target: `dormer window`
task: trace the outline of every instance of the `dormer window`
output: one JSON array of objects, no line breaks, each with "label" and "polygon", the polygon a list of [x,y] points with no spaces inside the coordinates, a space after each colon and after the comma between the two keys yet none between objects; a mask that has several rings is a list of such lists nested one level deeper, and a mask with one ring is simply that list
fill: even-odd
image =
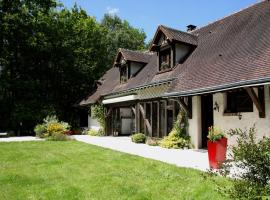
[{"label": "dormer window", "polygon": [[134,77],[143,69],[145,65],[149,62],[152,55],[151,53],[141,52],[124,49],[122,49],[120,48],[115,59],[114,66],[119,68],[120,82],[121,83],[125,83],[130,79]]},{"label": "dormer window", "polygon": [[120,69],[120,83],[123,83],[127,82],[127,73],[128,75],[127,70],[128,72],[127,65],[125,64],[121,66]]},{"label": "dormer window", "polygon": [[157,52],[158,56],[157,60],[158,66],[158,73],[163,72],[169,71],[170,70],[178,64],[183,64],[185,61],[191,54],[194,51],[198,44],[198,39],[196,35],[177,30],[167,27],[160,25],[157,30],[153,39],[152,44],[150,48],[150,52],[151,51]]},{"label": "dormer window", "polygon": [[171,68],[171,50],[172,49],[168,48],[167,49],[160,51],[159,56],[159,71],[163,71],[167,70]]}]

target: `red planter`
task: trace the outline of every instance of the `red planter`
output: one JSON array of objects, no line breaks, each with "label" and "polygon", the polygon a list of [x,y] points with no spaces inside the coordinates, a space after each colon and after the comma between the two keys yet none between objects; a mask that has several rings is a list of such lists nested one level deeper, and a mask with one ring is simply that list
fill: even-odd
[{"label": "red planter", "polygon": [[210,168],[217,169],[218,169],[221,164],[226,160],[227,142],[227,138],[223,138],[219,140],[213,142],[208,140],[207,144],[208,148],[208,155]]}]

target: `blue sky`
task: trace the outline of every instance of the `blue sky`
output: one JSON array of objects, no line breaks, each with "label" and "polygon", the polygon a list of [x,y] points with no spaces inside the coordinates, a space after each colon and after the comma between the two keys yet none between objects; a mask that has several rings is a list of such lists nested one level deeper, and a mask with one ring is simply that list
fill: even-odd
[{"label": "blue sky", "polygon": [[115,0],[61,0],[65,7],[71,8],[75,2],[86,11],[90,16],[95,16],[98,21],[100,21],[105,13],[116,14],[123,19],[127,20],[132,26],[143,29],[147,35],[147,41],[152,38],[158,25],[162,24],[174,28],[185,31],[188,24],[193,24],[199,27],[203,26],[223,17],[231,14],[258,2],[258,0],[185,0]]}]

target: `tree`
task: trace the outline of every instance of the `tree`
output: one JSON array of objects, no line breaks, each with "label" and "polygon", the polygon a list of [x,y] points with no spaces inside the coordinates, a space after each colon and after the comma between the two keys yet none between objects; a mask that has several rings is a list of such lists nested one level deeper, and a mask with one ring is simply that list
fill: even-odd
[{"label": "tree", "polygon": [[105,14],[101,22],[101,24],[107,31],[106,37],[107,47],[107,53],[106,66],[111,66],[116,55],[118,48],[124,48],[132,50],[145,50],[145,43],[146,35],[144,31],[133,27],[125,20],[121,20],[118,16],[115,15]]},{"label": "tree", "polygon": [[74,126],[78,126],[78,109],[74,106],[91,91],[93,84],[108,68],[111,64],[117,48],[121,47],[135,49],[140,49],[144,47],[144,42],[145,34],[141,31],[132,27],[126,22],[117,17],[113,17],[109,16],[105,17],[102,23],[98,23],[95,18],[88,15],[83,9],[79,8],[76,5],[71,9],[62,8],[60,4],[53,0],[0,0],[0,120],[0,129],[8,130],[14,130],[18,132],[31,132],[36,124],[40,122],[48,115],[56,114],[60,119],[68,122]]}]

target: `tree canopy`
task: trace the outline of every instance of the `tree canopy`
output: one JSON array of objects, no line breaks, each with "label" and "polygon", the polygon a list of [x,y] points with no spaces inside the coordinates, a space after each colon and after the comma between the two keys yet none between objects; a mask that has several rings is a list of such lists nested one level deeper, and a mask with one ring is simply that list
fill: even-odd
[{"label": "tree canopy", "polygon": [[71,9],[64,8],[57,2],[53,0],[0,0],[0,123],[0,130],[13,130],[17,131],[28,132],[32,130],[34,125],[39,122],[48,114],[57,114],[61,120],[67,121],[74,126],[79,125],[78,110],[76,103],[86,96],[92,88],[94,81],[100,77],[111,65],[116,52],[119,47],[137,50],[145,48],[145,33],[141,30],[134,28],[126,21],[121,20],[119,17],[106,14],[101,22],[97,22],[95,18],[89,15],[82,9],[75,6]]}]

